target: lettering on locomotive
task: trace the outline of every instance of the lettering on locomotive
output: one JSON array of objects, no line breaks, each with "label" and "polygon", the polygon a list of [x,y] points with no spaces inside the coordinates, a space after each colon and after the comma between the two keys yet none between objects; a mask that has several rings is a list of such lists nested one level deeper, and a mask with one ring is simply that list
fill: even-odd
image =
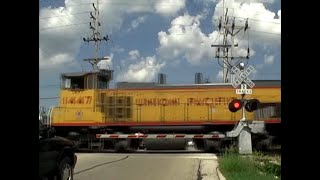
[{"label": "lettering on locomotive", "polygon": [[83,96],[77,97],[74,96],[70,97],[63,97],[62,100],[62,104],[66,104],[64,105],[69,104],[91,104],[92,100],[92,96]]},{"label": "lettering on locomotive", "polygon": [[136,99],[136,103],[137,105],[154,106],[162,105],[167,106],[175,106],[180,105],[180,99],[178,98],[167,98],[169,99],[165,98],[139,98],[141,99]]},{"label": "lettering on locomotive", "polygon": [[187,101],[187,105],[195,106],[206,105],[225,105],[229,104],[229,102],[233,99],[235,99],[235,97],[221,97],[211,98],[208,97],[204,98],[188,98]]},{"label": "lettering on locomotive", "polygon": [[[193,106],[212,105],[228,105],[231,100],[237,98],[235,97],[220,97],[212,98],[207,97],[203,98],[187,98],[186,103],[188,105]],[[179,106],[181,101],[180,98],[140,98],[135,100],[137,105],[152,106],[164,105],[165,106]],[[184,103],[182,102],[182,104],[186,104]]]}]

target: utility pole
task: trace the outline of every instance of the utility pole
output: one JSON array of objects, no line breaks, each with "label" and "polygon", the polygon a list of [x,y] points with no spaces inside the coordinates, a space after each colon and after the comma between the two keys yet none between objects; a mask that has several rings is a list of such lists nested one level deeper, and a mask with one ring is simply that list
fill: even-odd
[{"label": "utility pole", "polygon": [[108,60],[108,58],[102,57],[98,57],[98,53],[100,49],[101,40],[102,41],[106,41],[110,40],[108,35],[106,36],[101,37],[100,29],[101,25],[100,21],[99,20],[99,0],[97,0],[96,6],[93,2],[92,5],[94,9],[94,13],[90,12],[90,19],[92,19],[92,22],[90,22],[90,28],[92,31],[92,35],[91,37],[83,38],[84,41],[89,43],[90,42],[94,42],[94,47],[95,45],[94,52],[94,58],[83,59],[85,60],[83,61],[89,61],[89,62],[92,66],[94,71],[98,71],[98,67],[97,64],[102,60]]},{"label": "utility pole", "polygon": [[[215,56],[218,60],[219,65],[223,68],[223,83],[227,83],[231,82],[232,78],[231,76],[230,69],[234,66],[239,65],[242,59],[249,59],[249,46],[248,49],[248,53],[246,57],[240,57],[242,56],[237,57],[233,56],[233,51],[234,47],[238,47],[238,44],[234,44],[234,37],[243,29],[245,33],[248,28],[248,20],[246,20],[246,22],[244,26],[236,26],[235,23],[236,17],[232,17],[228,15],[228,11],[229,9],[224,7],[224,0],[223,1],[223,16],[220,17],[219,20],[218,28],[220,37],[220,33],[223,37],[223,41],[222,44],[218,44],[216,45],[212,44],[211,47],[217,47],[216,52],[216,56]],[[223,64],[221,66],[220,62],[220,58],[224,59],[223,60]],[[220,55],[220,51],[222,51],[222,56]],[[241,59],[237,61],[236,60],[236,59]],[[228,41],[228,38],[231,40]],[[228,35],[230,35],[230,38],[229,37]]]}]

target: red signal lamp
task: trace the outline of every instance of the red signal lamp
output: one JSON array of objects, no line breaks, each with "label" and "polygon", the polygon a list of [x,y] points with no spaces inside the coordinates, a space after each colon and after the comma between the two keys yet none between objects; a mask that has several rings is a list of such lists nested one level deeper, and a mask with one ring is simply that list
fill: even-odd
[{"label": "red signal lamp", "polygon": [[239,99],[236,99],[232,100],[229,104],[229,110],[232,112],[236,112],[242,108],[243,104],[243,102]]}]

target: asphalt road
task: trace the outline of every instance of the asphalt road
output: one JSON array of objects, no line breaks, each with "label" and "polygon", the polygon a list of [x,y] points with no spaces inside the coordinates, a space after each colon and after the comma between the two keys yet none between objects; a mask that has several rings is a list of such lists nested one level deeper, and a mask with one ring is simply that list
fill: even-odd
[{"label": "asphalt road", "polygon": [[74,180],[219,180],[217,169],[217,156],[213,154],[201,153],[135,153],[125,154],[103,153],[77,153],[78,161],[74,171]]}]

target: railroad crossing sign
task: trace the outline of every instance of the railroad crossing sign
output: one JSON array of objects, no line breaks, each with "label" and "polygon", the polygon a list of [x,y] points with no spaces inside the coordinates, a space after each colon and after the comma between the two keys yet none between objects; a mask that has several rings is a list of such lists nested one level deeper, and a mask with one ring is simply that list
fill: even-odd
[{"label": "railroad crossing sign", "polygon": [[236,88],[243,82],[244,82],[249,86],[252,88],[255,84],[248,78],[249,74],[255,69],[250,65],[248,68],[243,71],[242,71],[238,68],[235,66],[234,65],[231,69],[232,73],[233,71],[237,76],[236,80],[232,83],[232,85],[235,89]]},{"label": "railroad crossing sign", "polygon": [[247,89],[247,85],[245,84],[241,84],[241,89],[236,89],[236,94],[252,94],[252,89]]}]

